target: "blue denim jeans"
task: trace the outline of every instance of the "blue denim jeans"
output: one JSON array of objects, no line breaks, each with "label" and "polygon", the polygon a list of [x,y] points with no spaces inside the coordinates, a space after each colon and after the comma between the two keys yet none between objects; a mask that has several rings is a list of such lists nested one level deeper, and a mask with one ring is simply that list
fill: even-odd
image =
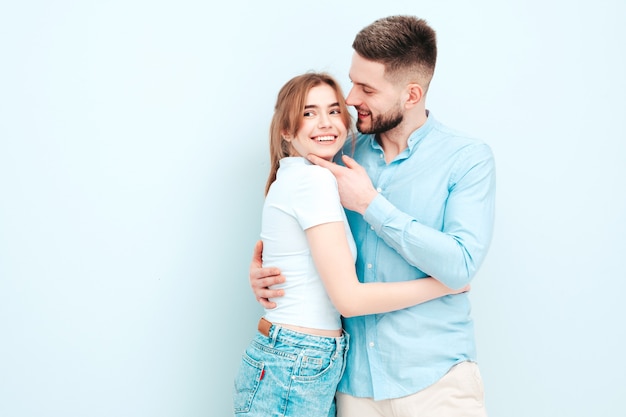
[{"label": "blue denim jeans", "polygon": [[239,371],[235,378],[233,395],[234,415],[240,417],[272,416],[309,417],[335,417],[335,397],[336,388],[345,368],[345,356],[348,350],[349,336],[346,332],[340,337],[321,337],[298,332],[272,324],[268,337],[258,332],[243,355]]}]

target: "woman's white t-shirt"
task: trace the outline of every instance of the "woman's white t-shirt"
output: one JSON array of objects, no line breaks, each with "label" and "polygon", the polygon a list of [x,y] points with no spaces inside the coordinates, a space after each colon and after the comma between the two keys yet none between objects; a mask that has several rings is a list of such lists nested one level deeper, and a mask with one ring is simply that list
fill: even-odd
[{"label": "woman's white t-shirt", "polygon": [[277,307],[266,311],[265,318],[272,322],[326,330],[333,330],[341,328],[340,314],[331,303],[311,256],[305,232],[308,228],[330,222],[344,222],[348,243],[354,260],[356,260],[356,247],[339,197],[336,180],[333,174],[325,168],[314,165],[303,157],[289,157],[281,159],[276,180],[271,186],[265,200],[262,217],[261,236],[263,243],[263,265],[279,267],[286,279],[285,283],[272,287],[285,289],[285,296],[271,300],[276,302]]}]

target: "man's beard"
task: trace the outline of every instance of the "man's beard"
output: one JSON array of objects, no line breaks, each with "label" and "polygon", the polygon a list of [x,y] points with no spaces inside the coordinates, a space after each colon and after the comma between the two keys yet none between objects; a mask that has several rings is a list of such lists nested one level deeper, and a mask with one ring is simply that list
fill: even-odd
[{"label": "man's beard", "polygon": [[399,125],[403,120],[403,113],[399,111],[390,111],[385,114],[377,117],[370,115],[371,125],[369,129],[365,129],[361,121],[357,120],[356,127],[359,132],[365,134],[380,134],[388,131],[393,129]]}]

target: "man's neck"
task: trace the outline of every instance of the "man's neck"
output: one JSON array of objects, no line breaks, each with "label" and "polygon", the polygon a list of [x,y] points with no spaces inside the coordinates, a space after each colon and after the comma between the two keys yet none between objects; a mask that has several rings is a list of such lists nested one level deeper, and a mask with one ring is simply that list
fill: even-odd
[{"label": "man's neck", "polygon": [[408,147],[408,140],[411,134],[425,124],[427,120],[426,110],[420,110],[422,111],[411,113],[412,112],[407,112],[402,123],[393,129],[382,133],[377,136],[379,143],[384,151],[386,163],[389,163]]}]

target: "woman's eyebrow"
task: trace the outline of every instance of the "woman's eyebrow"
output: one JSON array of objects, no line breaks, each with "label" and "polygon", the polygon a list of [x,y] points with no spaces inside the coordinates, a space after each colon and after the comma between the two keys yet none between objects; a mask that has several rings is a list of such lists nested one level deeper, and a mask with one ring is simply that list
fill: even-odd
[{"label": "woman's eyebrow", "polygon": [[[305,109],[316,108],[320,107],[317,105],[305,105]],[[339,103],[337,102],[335,102],[329,105],[327,106],[330,107],[339,106]]]}]

